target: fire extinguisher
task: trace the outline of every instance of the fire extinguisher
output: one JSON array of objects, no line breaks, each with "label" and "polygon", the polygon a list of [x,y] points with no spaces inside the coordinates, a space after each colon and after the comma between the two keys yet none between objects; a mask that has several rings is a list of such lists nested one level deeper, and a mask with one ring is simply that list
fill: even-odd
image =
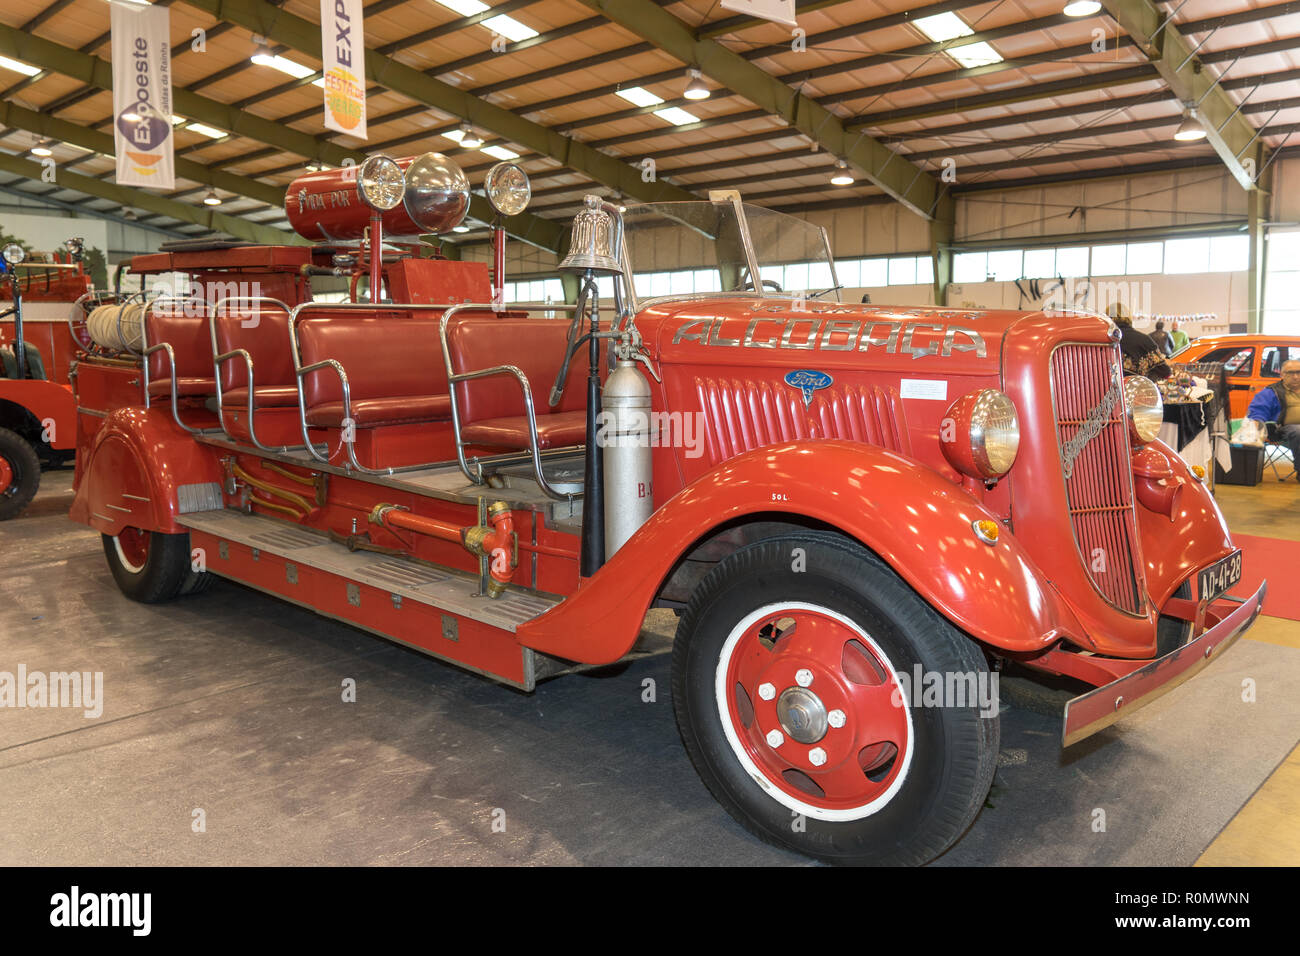
[{"label": "fire extinguisher", "polygon": [[606,558],[610,557],[648,520],[654,509],[652,480],[651,431],[651,390],[647,379],[637,367],[637,361],[643,362],[658,381],[658,376],[640,347],[639,335],[627,335],[616,346],[616,364],[602,391],[602,426],[597,435],[603,447],[605,536]]}]

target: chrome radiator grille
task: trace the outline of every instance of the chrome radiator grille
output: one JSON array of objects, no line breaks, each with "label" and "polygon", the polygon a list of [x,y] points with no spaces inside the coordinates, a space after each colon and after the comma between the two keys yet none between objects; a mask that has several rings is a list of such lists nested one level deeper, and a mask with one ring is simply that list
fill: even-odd
[{"label": "chrome radiator grille", "polygon": [[1051,359],[1052,392],[1058,440],[1072,528],[1079,556],[1099,592],[1114,606],[1135,615],[1143,612],[1145,587],[1138,550],[1128,425],[1119,383],[1123,377],[1112,345],[1067,345],[1056,348]]}]

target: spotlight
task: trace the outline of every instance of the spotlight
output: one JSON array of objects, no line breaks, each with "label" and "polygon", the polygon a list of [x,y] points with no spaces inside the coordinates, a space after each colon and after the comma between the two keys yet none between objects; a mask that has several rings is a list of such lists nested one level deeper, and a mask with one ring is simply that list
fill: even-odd
[{"label": "spotlight", "polygon": [[690,67],[687,71],[688,82],[682,95],[687,99],[694,100],[701,100],[709,98],[711,92],[704,82],[700,70]]},{"label": "spotlight", "polygon": [[1072,0],[1072,2],[1067,3],[1063,9],[1063,13],[1068,16],[1075,17],[1086,17],[1091,16],[1100,11],[1102,4],[1096,0]]},{"label": "spotlight", "polygon": [[210,206],[217,206],[222,204],[222,200],[216,193],[214,189],[210,188],[205,195],[203,199],[203,204]]},{"label": "spotlight", "polygon": [[838,186],[844,186],[851,185],[856,181],[844,160],[841,159],[836,161],[833,173],[830,179],[831,184]]},{"label": "spotlight", "polygon": [[1204,139],[1207,134],[1197,115],[1194,107],[1189,107],[1182,122],[1174,135],[1175,140],[1184,142]]},{"label": "spotlight", "polygon": [[48,157],[52,155],[51,142],[43,139],[37,142],[30,151],[32,155],[40,157]]},{"label": "spotlight", "polygon": [[462,147],[469,149],[477,149],[481,147],[484,141],[480,135],[476,133],[468,122],[461,123],[460,129],[462,136],[459,143]]}]

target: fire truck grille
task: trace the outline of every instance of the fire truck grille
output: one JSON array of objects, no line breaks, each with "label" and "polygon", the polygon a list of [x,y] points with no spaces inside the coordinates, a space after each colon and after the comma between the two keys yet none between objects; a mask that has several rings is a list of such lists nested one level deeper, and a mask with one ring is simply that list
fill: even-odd
[{"label": "fire truck grille", "polygon": [[1080,558],[1099,592],[1115,607],[1135,615],[1142,612],[1145,587],[1137,541],[1128,426],[1124,404],[1118,390],[1117,357],[1112,346],[1068,345],[1056,348],[1051,360],[1052,391],[1057,431],[1071,523]]},{"label": "fire truck grille", "polygon": [[696,383],[705,419],[707,454],[716,465],[740,453],[775,443],[806,438],[836,438],[864,442],[909,455],[911,450],[901,401],[896,390],[856,385],[839,386],[818,390],[806,408],[801,394],[780,383],[700,378]]}]

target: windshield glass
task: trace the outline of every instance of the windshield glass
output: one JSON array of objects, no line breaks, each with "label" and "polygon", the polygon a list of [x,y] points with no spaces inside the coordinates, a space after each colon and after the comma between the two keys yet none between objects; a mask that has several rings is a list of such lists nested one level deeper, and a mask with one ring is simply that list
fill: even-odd
[{"label": "windshield glass", "polygon": [[637,300],[706,293],[755,292],[750,263],[750,251],[758,269],[762,294],[786,297],[815,297],[838,300],[829,250],[821,227],[783,213],[742,203],[740,213],[733,202],[698,202],[629,204],[623,213],[624,241],[633,275],[633,286]]}]

